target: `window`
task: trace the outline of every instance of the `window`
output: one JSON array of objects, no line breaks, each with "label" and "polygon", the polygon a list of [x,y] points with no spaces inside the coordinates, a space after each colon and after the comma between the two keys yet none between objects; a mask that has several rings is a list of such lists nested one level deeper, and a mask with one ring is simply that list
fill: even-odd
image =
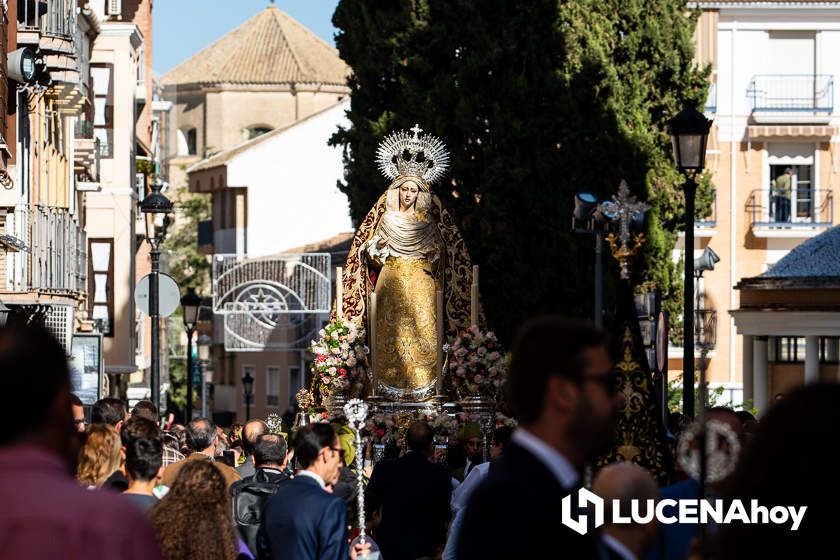
[{"label": "window", "polygon": [[244,140],[250,140],[260,136],[269,132],[273,129],[272,128],[264,125],[254,125],[256,126],[249,127],[244,130]]},{"label": "window", "polygon": [[137,63],[137,85],[141,87],[145,85],[145,51],[144,47],[141,47],[138,52]]},{"label": "window", "polygon": [[779,224],[788,223],[813,222],[815,218],[815,203],[819,204],[814,186],[814,144],[779,143],[768,145],[767,197],[765,207],[769,209],[768,222]]},{"label": "window", "polygon": [[[254,396],[257,392],[256,373],[256,367],[252,365],[242,365],[242,378],[244,378],[246,374],[250,374],[251,378],[255,379],[254,380],[252,389]],[[245,393],[244,387],[241,383],[241,378],[240,380],[240,388],[242,395],[242,404],[247,406],[248,404]],[[255,400],[253,395],[252,395],[250,404],[253,405]]]},{"label": "window", "polygon": [[177,132],[177,156],[193,155],[197,154],[197,129],[193,127],[191,128],[179,129]]},{"label": "window", "polygon": [[100,140],[100,157],[109,159],[113,157],[113,117],[114,91],[112,78],[113,74],[113,64],[91,64],[91,72],[93,84],[94,104],[94,137]]},{"label": "window", "polygon": [[[777,363],[803,363],[805,360],[806,348],[806,342],[804,337],[776,337],[771,348],[771,361]],[[820,337],[819,342],[819,362],[832,364],[840,362],[840,340],[836,337]]]},{"label": "window", "polygon": [[89,239],[88,253],[89,257],[89,277],[91,284],[88,288],[89,298],[89,314],[99,332],[108,337],[113,337],[114,298],[113,289],[114,276],[113,239]]},{"label": "window", "polygon": [[269,366],[266,371],[267,390],[266,393],[266,406],[279,406],[280,398],[280,368],[275,366]]},{"label": "window", "polygon": [[302,371],[299,366],[290,366],[288,370],[289,376],[288,384],[289,390],[289,406],[293,407],[297,404],[296,399],[296,394],[303,386],[303,380]]}]

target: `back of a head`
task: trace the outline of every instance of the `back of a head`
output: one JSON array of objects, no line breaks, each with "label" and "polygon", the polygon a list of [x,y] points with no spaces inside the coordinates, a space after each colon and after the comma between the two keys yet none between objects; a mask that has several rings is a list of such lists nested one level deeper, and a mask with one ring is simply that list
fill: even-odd
[{"label": "back of a head", "polygon": [[157,423],[158,419],[158,411],[156,406],[150,400],[139,400],[130,413],[132,417],[141,416]]},{"label": "back of a head", "polygon": [[[656,481],[648,471],[634,463],[626,462],[621,462],[608,465],[599,471],[593,482],[593,491],[605,501],[605,519],[609,520],[613,519],[613,509],[617,500],[621,515],[629,518],[631,511],[631,501],[636,500],[644,501],[658,499],[659,493]],[[620,525],[619,528],[631,530],[633,525]]]},{"label": "back of a head", "polygon": [[266,434],[258,437],[254,445],[253,452],[255,466],[270,465],[281,465],[286,458],[287,445],[285,440],[282,436],[275,434]]},{"label": "back of a head", "polygon": [[121,457],[121,443],[120,436],[112,425],[101,424],[93,424],[88,428],[85,443],[80,452],[77,470],[77,478],[82,484],[99,487],[110,475],[120,467]]},{"label": "back of a head", "polygon": [[129,419],[122,428],[120,435],[122,443],[125,448],[125,465],[128,472],[134,480],[149,481],[153,479],[162,465],[163,444],[160,430],[155,422],[141,416],[136,416]]},{"label": "back of a head", "polygon": [[500,426],[495,429],[493,436],[493,442],[499,445],[503,448],[507,446],[511,439],[515,428],[508,426]]},{"label": "back of a head", "polygon": [[[517,418],[524,424],[535,422],[541,415],[544,407],[546,385],[550,376],[557,375],[577,381],[583,377],[585,364],[584,357],[584,349],[606,345],[605,336],[603,332],[584,322],[572,321],[555,316],[544,316],[528,320],[518,332],[511,349],[512,354],[508,387],[508,400]],[[545,354],[550,349],[552,360],[546,361]]]},{"label": "back of a head", "polygon": [[149,511],[149,516],[155,528],[159,543],[166,558],[208,558],[208,550],[214,551],[213,558],[236,558],[236,543],[230,510],[230,501],[226,481],[218,469],[211,461],[187,461],[180,470],[168,494]]},{"label": "back of a head", "polygon": [[308,468],[314,464],[322,449],[326,447],[330,447],[335,443],[336,437],[336,432],[332,425],[325,423],[314,423],[301,428],[296,432],[294,444],[295,454],[299,466],[304,469]]},{"label": "back of a head", "polygon": [[242,431],[242,444],[243,450],[246,455],[252,455],[254,452],[254,447],[259,437],[267,433],[267,425],[261,420],[255,419],[247,422]]},{"label": "back of a head", "polygon": [[197,418],[190,421],[186,428],[186,443],[188,448],[195,452],[203,451],[213,445],[217,436],[215,424],[207,418]]},{"label": "back of a head", "polygon": [[98,424],[100,423],[115,426],[121,421],[125,421],[126,411],[126,405],[122,400],[115,398],[103,398],[96,402],[93,407],[91,413],[91,424]]},{"label": "back of a head", "polygon": [[769,409],[758,424],[752,443],[747,449],[732,478],[729,496],[743,500],[747,504],[756,499],[761,506],[809,506],[797,531],[790,531],[790,524],[733,524],[722,527],[715,558],[772,557],[784,558],[793,557],[802,550],[827,550],[834,545],[834,509],[840,500],[840,484],[834,476],[826,454],[826,446],[840,438],[840,384],[817,383],[797,389]]},{"label": "back of a head", "polygon": [[406,444],[409,450],[425,454],[429,454],[431,451],[434,435],[433,431],[427,422],[417,421],[410,425],[406,435]]},{"label": "back of a head", "polygon": [[70,382],[66,353],[56,339],[43,327],[35,325],[24,325],[14,322],[0,329],[0,394],[6,395],[6,401],[0,409],[0,422],[9,429],[0,431],[0,445],[8,445],[41,433],[50,420],[50,409],[62,392],[67,392],[67,424],[70,431],[72,421],[69,396]]}]

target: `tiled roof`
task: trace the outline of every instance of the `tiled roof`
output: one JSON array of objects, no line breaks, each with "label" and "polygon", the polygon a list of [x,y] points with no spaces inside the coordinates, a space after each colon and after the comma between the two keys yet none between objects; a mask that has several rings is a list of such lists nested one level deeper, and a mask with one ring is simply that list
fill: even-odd
[{"label": "tiled roof", "polygon": [[840,226],[836,226],[812,238],[796,247],[760,276],[764,278],[793,278],[816,277],[840,277]]},{"label": "tiled roof", "polygon": [[336,50],[298,22],[274,6],[267,8],[240,26],[166,73],[161,80],[164,86],[192,84],[261,84],[316,83],[344,85],[350,69],[340,58]]}]

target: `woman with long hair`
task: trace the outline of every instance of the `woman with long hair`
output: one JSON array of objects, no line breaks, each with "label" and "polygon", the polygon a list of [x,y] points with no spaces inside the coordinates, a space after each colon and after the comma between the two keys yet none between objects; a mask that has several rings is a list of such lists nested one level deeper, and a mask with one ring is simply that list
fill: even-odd
[{"label": "woman with long hair", "polygon": [[224,477],[210,460],[193,460],[186,463],[179,473],[167,495],[149,511],[149,515],[158,535],[158,540],[165,556],[171,560],[181,559],[202,560],[234,560],[240,552],[231,514],[231,502]]},{"label": "woman with long hair", "polygon": [[120,437],[115,428],[107,424],[91,424],[88,429],[85,443],[80,451],[77,469],[77,479],[81,484],[90,488],[101,488],[103,484],[121,465],[121,444]]}]

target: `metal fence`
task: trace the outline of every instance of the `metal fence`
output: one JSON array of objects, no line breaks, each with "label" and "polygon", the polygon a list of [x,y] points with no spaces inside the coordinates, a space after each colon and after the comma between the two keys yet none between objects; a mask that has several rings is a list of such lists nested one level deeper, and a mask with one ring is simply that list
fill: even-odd
[{"label": "metal fence", "polygon": [[18,30],[22,32],[40,32],[44,35],[63,38],[72,38],[76,31],[76,12],[78,4],[77,0],[18,0]]},{"label": "metal fence", "polygon": [[7,276],[7,289],[14,291],[37,291],[61,293],[82,293],[87,291],[87,236],[68,209],[36,205],[18,205],[7,224],[7,231],[25,243],[26,250],[8,254],[9,268]]},{"label": "metal fence", "polygon": [[752,112],[810,112],[833,113],[833,75],[756,75],[752,79],[748,92],[752,105]]},{"label": "metal fence", "polygon": [[751,226],[782,228],[813,227],[829,227],[833,225],[833,195],[831,190],[825,189],[793,189],[788,197],[779,196],[773,189],[754,189],[750,194],[747,204],[747,210],[751,217]]}]

